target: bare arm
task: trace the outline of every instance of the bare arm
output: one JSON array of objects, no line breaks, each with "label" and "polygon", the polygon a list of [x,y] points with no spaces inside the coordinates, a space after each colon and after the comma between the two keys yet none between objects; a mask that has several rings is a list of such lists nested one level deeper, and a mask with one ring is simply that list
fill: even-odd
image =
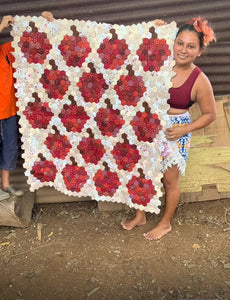
[{"label": "bare arm", "polygon": [[172,140],[176,140],[182,136],[192,131],[206,127],[216,119],[216,111],[215,100],[211,84],[209,80],[205,74],[201,73],[197,79],[194,85],[196,92],[196,100],[199,105],[201,113],[200,117],[192,122],[192,123],[185,126],[172,128],[167,128],[165,132],[167,139]]},{"label": "bare arm", "polygon": [[201,114],[201,116],[196,120],[189,125],[188,124],[187,132],[193,131],[207,126],[211,123],[216,119],[216,109],[215,100],[212,89],[211,84],[209,80],[204,73],[201,73],[198,79],[196,84],[197,86],[197,95],[196,100],[198,103],[200,108]]}]

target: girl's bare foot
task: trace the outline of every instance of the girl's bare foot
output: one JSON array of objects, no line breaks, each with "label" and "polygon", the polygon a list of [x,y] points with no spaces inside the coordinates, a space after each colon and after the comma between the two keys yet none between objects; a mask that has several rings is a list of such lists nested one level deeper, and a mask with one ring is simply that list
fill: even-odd
[{"label": "girl's bare foot", "polygon": [[144,237],[149,240],[157,240],[161,238],[165,235],[172,230],[172,227],[170,223],[167,223],[159,222],[158,225],[151,230],[147,233],[144,233]]},{"label": "girl's bare foot", "polygon": [[123,220],[121,223],[122,227],[126,230],[132,230],[134,227],[144,225],[146,224],[146,218],[144,213],[143,215],[139,216],[140,215],[136,215],[133,219],[129,220]]}]

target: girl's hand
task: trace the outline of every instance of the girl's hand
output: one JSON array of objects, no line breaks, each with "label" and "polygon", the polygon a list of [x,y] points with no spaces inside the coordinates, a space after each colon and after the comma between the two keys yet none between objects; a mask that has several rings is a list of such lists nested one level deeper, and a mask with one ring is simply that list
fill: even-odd
[{"label": "girl's hand", "polygon": [[166,22],[160,19],[156,19],[154,20],[155,26],[159,27],[168,24]]},{"label": "girl's hand", "polygon": [[43,11],[41,15],[43,17],[47,20],[50,21],[54,21],[54,18],[52,13],[48,11]]},{"label": "girl's hand", "polygon": [[167,128],[165,131],[165,135],[168,140],[170,141],[174,141],[178,139],[187,133],[186,128],[186,126],[183,126],[181,127]]},{"label": "girl's hand", "polygon": [[8,16],[4,16],[2,19],[0,26],[0,31],[1,31],[5,28],[9,27],[11,23],[12,24],[14,22],[14,18],[10,15],[6,15]]}]

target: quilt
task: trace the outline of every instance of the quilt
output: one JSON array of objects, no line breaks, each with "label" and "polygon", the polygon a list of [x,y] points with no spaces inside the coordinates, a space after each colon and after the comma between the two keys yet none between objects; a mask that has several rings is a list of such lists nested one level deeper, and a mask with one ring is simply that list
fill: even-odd
[{"label": "quilt", "polygon": [[174,62],[172,53],[173,43],[177,29],[175,22],[158,27],[156,20],[126,26],[115,24],[100,23],[92,21],[58,19],[50,23],[42,17],[16,16],[12,32],[15,61],[14,66],[19,112],[25,173],[32,192],[44,186],[50,186],[62,193],[78,197],[90,197],[96,200],[124,203],[131,207],[149,212],[159,213],[160,199],[162,192],[161,154],[165,140],[164,131],[166,125],[169,94],[168,90],[172,86],[171,79],[174,74],[173,70]]}]

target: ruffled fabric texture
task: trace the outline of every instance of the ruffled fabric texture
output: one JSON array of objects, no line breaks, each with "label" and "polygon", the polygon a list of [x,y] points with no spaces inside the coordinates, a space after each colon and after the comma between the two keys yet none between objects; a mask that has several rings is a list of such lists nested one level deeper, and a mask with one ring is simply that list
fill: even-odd
[{"label": "ruffled fabric texture", "polygon": [[[170,141],[166,140],[164,144],[164,149],[162,152],[162,172],[164,173],[168,168],[174,166],[172,165],[177,165],[179,172],[183,175],[185,175],[186,163],[188,158],[190,146],[191,144],[191,136],[192,136],[191,132],[183,136],[176,141]],[[168,123],[167,121],[167,126],[168,128],[173,127],[184,126],[191,123],[189,112],[179,115],[173,116],[169,116]]]}]

